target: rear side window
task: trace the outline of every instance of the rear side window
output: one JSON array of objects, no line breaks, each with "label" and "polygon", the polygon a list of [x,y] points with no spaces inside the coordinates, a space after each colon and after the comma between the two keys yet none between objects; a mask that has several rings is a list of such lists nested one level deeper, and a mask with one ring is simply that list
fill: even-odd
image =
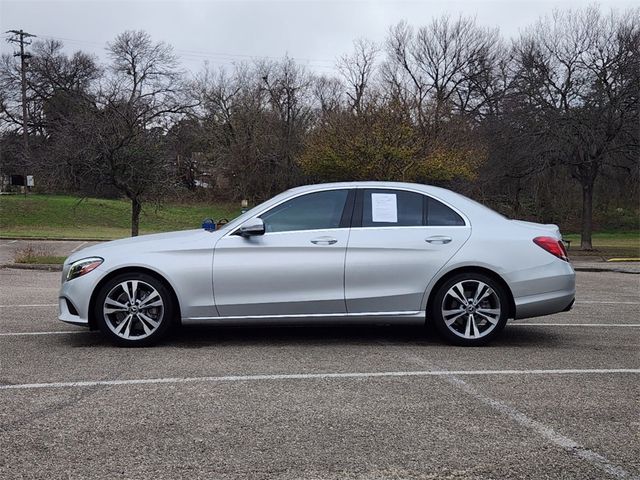
[{"label": "rear side window", "polygon": [[306,194],[287,201],[277,206],[260,216],[264,222],[266,232],[280,232],[339,228],[348,194],[348,190],[333,190]]},{"label": "rear side window", "polygon": [[427,197],[427,226],[464,226],[465,223],[461,216],[454,211],[449,207],[438,201],[430,197]]},{"label": "rear side window", "polygon": [[373,189],[364,189],[362,199],[362,227],[398,226],[466,226],[463,218],[452,209],[441,202],[428,196],[413,192],[399,190]]},{"label": "rear side window", "polygon": [[362,222],[362,227],[399,226],[420,226],[424,225],[423,221],[424,215],[424,196],[417,193],[398,190],[370,189],[365,189],[363,197]]}]

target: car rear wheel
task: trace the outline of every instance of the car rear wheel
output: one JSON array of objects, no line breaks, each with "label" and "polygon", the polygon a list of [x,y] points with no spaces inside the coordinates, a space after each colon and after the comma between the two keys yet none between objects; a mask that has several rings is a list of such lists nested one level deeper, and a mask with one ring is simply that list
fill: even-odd
[{"label": "car rear wheel", "polygon": [[170,291],[163,282],[148,274],[136,272],[132,272],[116,276],[103,285],[98,294],[94,312],[100,329],[114,343],[120,346],[147,346],[157,343],[167,332],[174,322],[175,309]]},{"label": "car rear wheel", "polygon": [[491,277],[477,273],[464,273],[455,276],[444,282],[438,290],[431,307],[431,317],[439,334],[451,343],[464,346],[477,346],[486,344],[498,335],[504,327],[508,318],[509,303],[507,293],[503,287]]}]

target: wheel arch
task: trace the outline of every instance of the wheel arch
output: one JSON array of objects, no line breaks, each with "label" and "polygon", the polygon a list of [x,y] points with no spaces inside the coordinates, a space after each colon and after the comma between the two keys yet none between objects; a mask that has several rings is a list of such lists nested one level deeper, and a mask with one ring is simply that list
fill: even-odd
[{"label": "wheel arch", "polygon": [[171,284],[163,275],[152,269],[139,266],[130,266],[116,269],[110,272],[101,279],[96,285],[92,292],[89,304],[88,319],[90,330],[98,330],[97,320],[94,313],[95,309],[95,303],[99,292],[105,284],[113,278],[124,273],[144,273],[154,277],[165,285],[169,291],[176,306],[175,310],[177,317],[177,321],[179,322],[181,318],[181,310],[179,300],[175,291],[175,290]]},{"label": "wheel arch", "polygon": [[509,320],[515,317],[516,309],[514,295],[506,281],[497,273],[489,268],[477,266],[462,266],[449,271],[436,281],[430,290],[426,305],[426,321],[429,321],[430,311],[435,297],[441,286],[453,276],[463,273],[479,273],[488,276],[500,284],[505,290],[509,299]]}]

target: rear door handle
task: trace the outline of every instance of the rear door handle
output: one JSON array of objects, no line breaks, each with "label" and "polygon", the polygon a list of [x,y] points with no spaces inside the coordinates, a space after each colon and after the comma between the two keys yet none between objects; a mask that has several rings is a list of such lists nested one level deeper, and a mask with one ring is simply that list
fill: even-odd
[{"label": "rear door handle", "polygon": [[453,238],[446,236],[433,236],[426,238],[425,241],[432,244],[447,244],[451,242]]},{"label": "rear door handle", "polygon": [[338,240],[334,238],[330,237],[319,237],[314,239],[310,240],[312,244],[321,245],[331,245],[336,244]]}]

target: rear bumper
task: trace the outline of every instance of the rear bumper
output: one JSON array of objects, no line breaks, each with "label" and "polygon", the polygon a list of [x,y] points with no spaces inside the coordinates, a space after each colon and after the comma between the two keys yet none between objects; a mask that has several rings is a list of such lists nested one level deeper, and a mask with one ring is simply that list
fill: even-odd
[{"label": "rear bumper", "polygon": [[521,319],[547,315],[570,310],[575,300],[576,291],[575,286],[575,272],[569,263],[558,260],[544,266],[517,272],[507,280],[514,296],[515,310],[515,319]]},{"label": "rear bumper", "polygon": [[515,319],[522,319],[547,315],[567,311],[571,309],[575,300],[575,291],[570,293],[560,292],[554,292],[526,297],[516,302],[516,312]]},{"label": "rear bumper", "polygon": [[575,302],[575,297],[569,304],[562,312],[567,312],[571,310],[572,309]]}]

